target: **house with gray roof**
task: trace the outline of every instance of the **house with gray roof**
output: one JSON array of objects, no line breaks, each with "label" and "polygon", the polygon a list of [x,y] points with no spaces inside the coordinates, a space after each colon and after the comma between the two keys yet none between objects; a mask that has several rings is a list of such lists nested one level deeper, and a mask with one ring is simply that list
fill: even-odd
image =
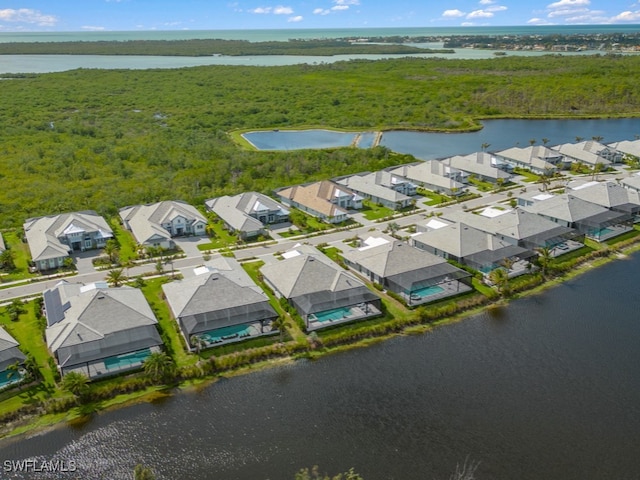
[{"label": "house with gray roof", "polygon": [[578,183],[570,182],[567,187],[567,191],[573,196],[592,203],[596,204],[613,211],[631,215],[635,223],[640,220],[640,205],[635,197],[631,196],[629,190],[614,182],[608,181],[604,182],[592,182]]},{"label": "house with gray roof", "polygon": [[545,146],[530,146],[524,148],[518,147],[514,147],[497,152],[494,155],[501,161],[505,162],[513,167],[531,171],[540,175],[547,175],[567,166],[567,162],[562,154]]},{"label": "house with gray roof", "polygon": [[598,205],[581,199],[569,193],[555,196],[552,198],[537,202],[525,209],[530,212],[541,216],[563,226],[572,228],[596,241],[603,241],[631,230],[632,218],[630,214],[613,211]]},{"label": "house with gray roof", "polygon": [[402,296],[409,306],[413,306],[470,291],[470,274],[450,264],[445,259],[428,252],[420,250],[401,241],[395,240],[383,242],[376,238],[370,237],[363,240],[360,247],[347,250],[343,253],[343,258],[346,265],[372,282],[380,284],[384,288]]},{"label": "house with gray roof", "polygon": [[365,172],[353,175],[336,178],[336,182],[349,188],[374,203],[382,205],[393,210],[405,208],[411,205],[413,201],[411,197],[416,194],[416,185],[408,181],[383,170],[375,172]]},{"label": "house with gray roof", "polygon": [[630,191],[640,192],[640,175],[633,175],[622,179],[620,183],[625,188]]},{"label": "house with gray roof", "polygon": [[224,196],[210,199],[205,201],[205,205],[208,211],[215,213],[225,224],[228,230],[237,233],[243,239],[253,238],[267,233],[265,226],[287,222],[289,218],[289,210],[278,202],[263,194],[255,192],[247,192],[232,196]]},{"label": "house with gray roof", "polygon": [[279,316],[270,304],[267,296],[234,259],[219,256],[205,267],[197,269],[194,277],[162,285],[166,300],[185,340],[191,350],[198,348],[197,342],[201,342],[201,346],[210,347],[275,333],[277,329],[272,328],[272,322]]},{"label": "house with gray roof", "polygon": [[173,237],[196,235],[200,236],[205,235],[207,220],[195,207],[182,201],[163,201],[157,203],[124,207],[120,209],[119,214],[126,229],[132,232],[133,236],[140,245],[172,249],[176,247]]},{"label": "house with gray roof", "polygon": [[463,178],[462,172],[436,160],[429,160],[404,165],[387,169],[390,173],[407,181],[424,188],[439,193],[443,193],[447,195],[458,195],[463,193],[465,186],[461,181]]},{"label": "house with gray roof", "polygon": [[444,227],[412,235],[410,241],[413,246],[443,258],[466,265],[487,275],[493,270],[500,267],[507,268],[511,277],[527,271],[527,259],[534,255],[530,250],[500,239],[496,236],[462,223],[455,223]]},{"label": "house with gray roof", "polygon": [[0,391],[13,384],[18,383],[22,380],[22,374],[18,371],[11,371],[10,367],[17,364],[22,364],[26,358],[19,348],[19,343],[0,325]]},{"label": "house with gray roof", "polygon": [[640,159],[640,140],[634,140],[632,141],[626,140],[609,144],[608,143],[608,147],[613,150],[622,153],[622,161],[625,161],[625,155],[636,159]]},{"label": "house with gray roof", "polygon": [[282,203],[290,207],[294,207],[320,219],[334,224],[349,220],[349,210],[362,208],[363,197],[346,187],[327,180],[323,181],[277,189],[275,193]]},{"label": "house with gray roof", "polygon": [[107,284],[103,282],[86,285],[79,283],[71,283],[64,280],[44,292],[44,311],[47,323],[45,333],[47,346],[53,355],[63,376],[70,372],[79,372],[91,379],[117,374],[142,367],[144,360],[153,352],[160,351],[162,343],[157,327],[157,320],[140,289],[128,287],[108,288]]},{"label": "house with gray roof", "polygon": [[552,148],[557,151],[571,161],[584,164],[593,167],[597,164],[606,167],[614,163],[622,163],[622,153],[598,142],[591,140],[577,143],[567,143]]},{"label": "house with gray roof", "polygon": [[460,171],[465,172],[468,176],[472,175],[480,180],[492,183],[507,182],[511,179],[513,175],[499,168],[495,156],[486,152],[478,152],[463,156],[458,155],[441,160],[442,163]]},{"label": "house with gray roof", "polygon": [[43,271],[64,266],[64,261],[74,252],[104,248],[107,241],[113,237],[113,233],[106,220],[94,211],[83,211],[57,215],[28,218],[23,225],[25,235],[31,254],[32,260],[38,270]]},{"label": "house with gray roof", "polygon": [[316,330],[337,324],[371,318],[382,314],[380,298],[368,289],[363,282],[351,273],[340,267],[315,248],[302,245],[298,245],[285,253],[280,261],[266,264],[260,268],[266,284],[273,290],[278,298],[285,298],[297,311],[305,322],[307,330]]},{"label": "house with gray roof", "polygon": [[443,216],[446,220],[463,223],[485,232],[495,235],[500,239],[532,251],[541,248],[555,249],[566,254],[571,249],[580,248],[583,244],[584,235],[567,226],[560,225],[548,219],[520,208],[503,211],[500,215],[491,216],[463,211],[446,211]]}]

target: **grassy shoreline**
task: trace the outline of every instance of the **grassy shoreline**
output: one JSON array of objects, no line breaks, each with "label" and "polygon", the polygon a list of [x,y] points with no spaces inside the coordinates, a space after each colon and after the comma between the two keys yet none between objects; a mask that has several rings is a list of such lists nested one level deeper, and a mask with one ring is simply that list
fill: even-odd
[{"label": "grassy shoreline", "polygon": [[106,400],[93,402],[74,407],[63,413],[26,415],[4,426],[0,432],[0,440],[18,440],[22,437],[43,432],[67,424],[89,421],[92,416],[115,409],[142,403],[152,403],[178,394],[193,392],[208,387],[223,378],[231,378],[295,362],[301,359],[315,360],[328,355],[345,352],[359,348],[365,348],[400,336],[424,334],[438,328],[459,322],[492,308],[507,306],[511,301],[533,295],[537,295],[590,271],[614,261],[625,259],[630,255],[640,251],[640,235],[625,242],[623,248],[619,248],[614,244],[610,246],[610,254],[582,262],[578,266],[549,279],[538,285],[509,297],[491,300],[486,304],[468,309],[440,319],[413,324],[409,323],[399,330],[356,338],[347,342],[321,348],[289,353],[238,366],[228,370],[199,377],[185,379],[173,385],[154,385],[135,392],[118,395]]}]

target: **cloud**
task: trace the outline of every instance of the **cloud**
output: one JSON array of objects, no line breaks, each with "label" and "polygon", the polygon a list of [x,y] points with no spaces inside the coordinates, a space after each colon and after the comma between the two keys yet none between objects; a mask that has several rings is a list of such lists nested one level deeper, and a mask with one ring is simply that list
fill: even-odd
[{"label": "cloud", "polygon": [[318,15],[327,15],[331,13],[331,10],[327,9],[317,8],[313,10],[313,14]]},{"label": "cloud", "polygon": [[611,22],[636,22],[640,21],[640,11],[634,11],[636,12],[629,11],[625,11],[611,18]]},{"label": "cloud", "polygon": [[298,15],[298,16],[291,17],[286,20],[289,22],[293,22],[291,23],[300,22],[303,20],[303,16]]},{"label": "cloud", "polygon": [[481,5],[490,5],[496,2],[493,0],[480,0],[479,3]]},{"label": "cloud", "polygon": [[497,6],[492,6],[485,9],[486,12],[495,12],[506,11],[508,8],[506,6],[496,5]]},{"label": "cloud", "polygon": [[579,8],[581,9],[562,9],[549,12],[548,17],[550,18],[566,16],[572,16],[581,13],[585,13],[589,12],[589,9],[583,8]]},{"label": "cloud", "polygon": [[457,9],[453,9],[451,10],[447,10],[443,12],[442,17],[448,17],[446,18],[453,17],[460,17],[465,16],[465,13]]},{"label": "cloud", "polygon": [[286,15],[290,15],[294,13],[293,9],[290,7],[280,6],[272,7],[258,7],[249,11],[250,13],[259,14],[265,14]]},{"label": "cloud", "polygon": [[560,1],[552,3],[547,6],[548,9],[565,8],[588,6],[591,4],[590,0],[560,0]]},{"label": "cloud", "polygon": [[44,14],[37,10],[24,8],[20,9],[4,9],[0,10],[0,21],[5,22],[35,24],[39,26],[54,26],[58,21],[57,16]]},{"label": "cloud", "polygon": [[527,21],[527,24],[534,25],[550,25],[553,23],[551,23],[547,20],[540,18],[534,17]]},{"label": "cloud", "polygon": [[360,5],[360,1],[358,0],[333,0],[333,3],[337,5],[351,6],[355,6]]},{"label": "cloud", "polygon": [[267,14],[271,13],[272,8],[270,7],[258,7],[256,8],[248,11],[251,13],[260,14]]},{"label": "cloud", "polygon": [[104,31],[105,29],[105,27],[99,26],[82,26],[81,29],[87,31]]},{"label": "cloud", "polygon": [[475,10],[467,15],[466,17],[467,19],[482,18],[491,18],[495,15],[493,13],[488,11],[482,10]]},{"label": "cloud", "polygon": [[331,0],[334,5],[329,8],[316,8],[313,10],[313,14],[318,15],[328,15],[332,13],[335,13],[349,10],[351,6],[356,6],[360,5],[360,0]]},{"label": "cloud", "polygon": [[350,8],[348,5],[334,5],[331,9],[332,11],[336,11],[347,10]]},{"label": "cloud", "polygon": [[277,15],[289,15],[293,14],[293,8],[289,7],[278,6],[273,9],[273,13]]}]

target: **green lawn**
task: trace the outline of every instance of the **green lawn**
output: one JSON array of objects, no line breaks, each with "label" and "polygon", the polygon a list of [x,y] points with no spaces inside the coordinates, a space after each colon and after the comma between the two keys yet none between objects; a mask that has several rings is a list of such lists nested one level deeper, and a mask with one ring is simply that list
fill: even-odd
[{"label": "green lawn", "polygon": [[379,205],[367,200],[363,202],[364,207],[361,211],[366,219],[373,221],[388,217],[396,213],[392,209]]},{"label": "green lawn", "polygon": [[523,176],[525,182],[532,183],[540,181],[540,176],[533,173],[527,170],[517,168],[513,170],[515,174]]},{"label": "green lawn", "polygon": [[2,280],[6,282],[26,279],[37,276],[38,274],[29,273],[30,252],[27,243],[23,243],[21,240],[22,231],[18,230],[10,230],[12,231],[7,231],[2,234],[6,247],[12,251],[16,270],[1,276]]},{"label": "green lawn", "polygon": [[121,263],[131,260],[134,260],[138,258],[138,254],[136,250],[137,243],[131,233],[124,228],[116,218],[112,218],[110,222],[114,235],[119,245],[119,254]]},{"label": "green lawn", "polygon": [[157,318],[160,329],[170,341],[169,349],[173,352],[173,357],[178,367],[194,364],[197,360],[196,356],[186,352],[185,348],[181,340],[181,334],[179,333],[177,324],[171,317],[168,305],[163,299],[162,284],[167,283],[171,279],[164,277],[145,281],[146,285],[141,289]]},{"label": "green lawn", "polygon": [[219,249],[222,248],[236,245],[239,239],[237,235],[231,233],[224,227],[224,223],[218,219],[213,219],[209,218],[209,228],[213,230],[215,236],[211,238],[211,242],[198,245],[198,249],[202,251]]},{"label": "green lawn", "polygon": [[493,184],[489,182],[480,180],[478,178],[470,177],[469,179],[469,183],[473,184],[475,186],[481,191],[485,192],[493,190],[497,187]]},{"label": "green lawn", "polygon": [[418,194],[426,198],[423,203],[428,206],[435,206],[444,203],[449,202],[454,200],[452,197],[423,189],[418,187]]}]

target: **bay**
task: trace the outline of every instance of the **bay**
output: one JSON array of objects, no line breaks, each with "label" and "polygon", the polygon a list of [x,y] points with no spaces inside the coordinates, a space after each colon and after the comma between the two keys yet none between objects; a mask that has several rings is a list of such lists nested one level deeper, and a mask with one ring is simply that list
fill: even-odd
[{"label": "bay", "polygon": [[[476,479],[571,479],[636,478],[640,462],[636,447],[640,444],[640,307],[640,255],[625,260],[610,263],[546,292],[420,335],[401,337],[364,349],[329,356],[313,362],[304,361],[218,382],[197,392],[178,394],[161,403],[139,405],[93,416],[85,425],[63,427],[25,439],[0,441],[0,458],[74,461],[78,471],[72,474],[39,474],[38,478],[128,479],[137,462],[152,466],[160,479],[288,479],[302,466],[320,465],[323,471],[336,472],[354,467],[367,479],[448,478],[457,465],[469,461],[479,462]],[[30,474],[5,473],[4,478],[33,478]]]}]

